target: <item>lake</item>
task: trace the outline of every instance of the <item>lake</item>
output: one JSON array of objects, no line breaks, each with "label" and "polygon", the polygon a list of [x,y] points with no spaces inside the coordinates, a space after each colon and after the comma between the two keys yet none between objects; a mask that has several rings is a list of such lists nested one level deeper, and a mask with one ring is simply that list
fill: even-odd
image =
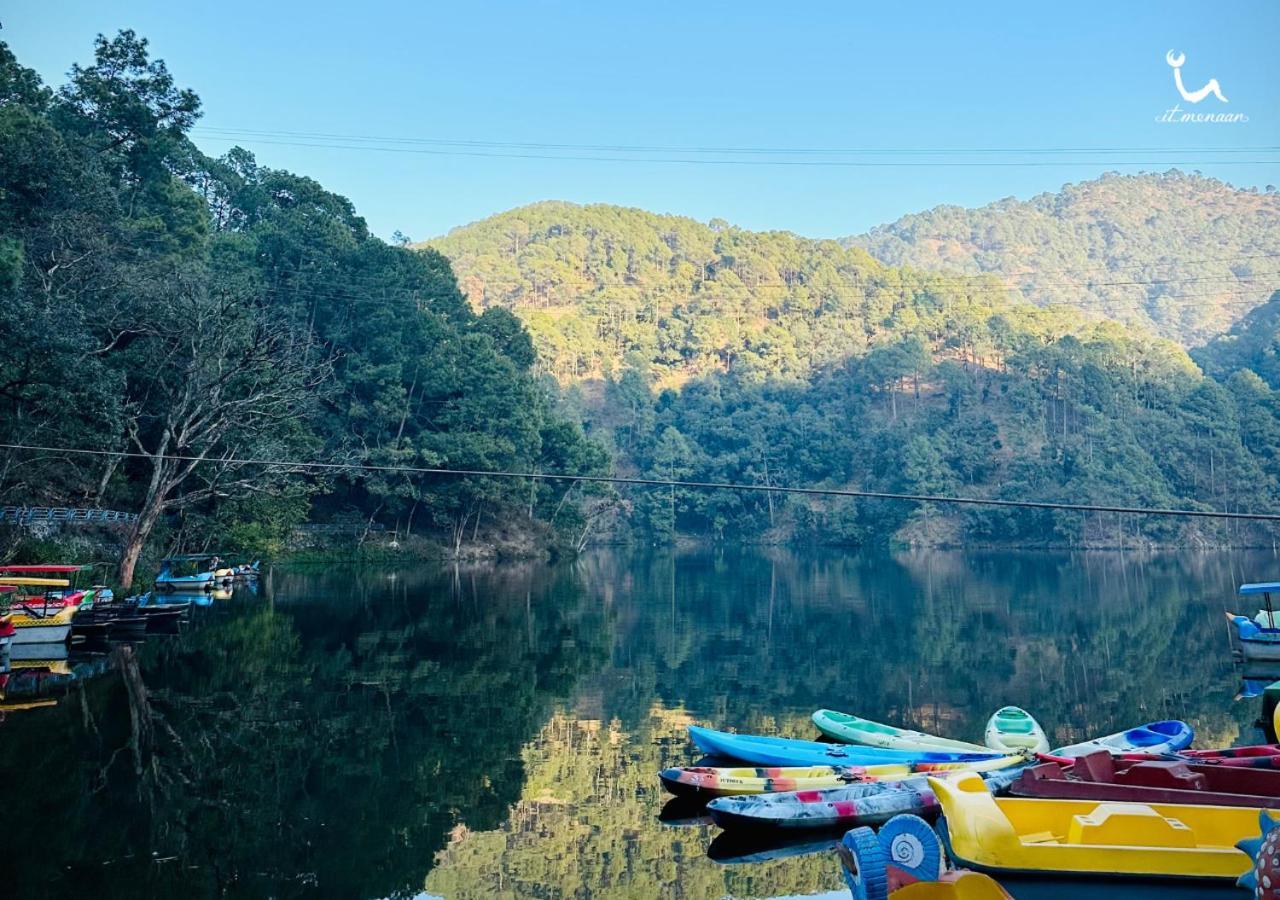
[{"label": "lake", "polygon": [[1033,711],[1057,744],[1164,717],[1189,720],[1202,747],[1252,740],[1258,700],[1234,700],[1240,686],[1223,615],[1239,582],[1277,578],[1280,558],[1272,553],[1089,554],[924,552],[808,555],[766,549],[676,552],[599,551],[566,563],[452,567],[273,567],[258,587],[195,610],[183,633],[70,661],[81,677],[44,689],[56,706],[8,712],[0,726],[0,768],[10,851],[5,877],[17,897],[690,897],[807,895],[841,887],[833,854],[797,855],[725,843],[714,827],[669,810],[655,774],[662,767],[696,760],[683,729],[691,722],[810,737],[809,712],[823,706],[975,741],[994,708],[1013,703]]}]

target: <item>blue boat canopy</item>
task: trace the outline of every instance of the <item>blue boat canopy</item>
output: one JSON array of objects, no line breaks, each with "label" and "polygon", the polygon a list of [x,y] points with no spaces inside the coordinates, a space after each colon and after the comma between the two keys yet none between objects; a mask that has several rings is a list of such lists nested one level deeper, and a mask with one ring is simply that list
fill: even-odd
[{"label": "blue boat canopy", "polygon": [[1244,595],[1271,593],[1280,593],[1280,582],[1271,582],[1269,583],[1252,583],[1242,585],[1239,590],[1239,594]]}]

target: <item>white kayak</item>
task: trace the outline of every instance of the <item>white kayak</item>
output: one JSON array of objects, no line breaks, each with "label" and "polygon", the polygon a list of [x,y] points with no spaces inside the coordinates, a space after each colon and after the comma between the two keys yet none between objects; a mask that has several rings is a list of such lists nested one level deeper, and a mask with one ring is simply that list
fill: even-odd
[{"label": "white kayak", "polygon": [[1046,734],[1036,720],[1026,711],[1014,706],[1005,706],[995,712],[989,720],[986,727],[984,739],[986,746],[1002,753],[1043,753],[1048,751],[1049,745]]}]

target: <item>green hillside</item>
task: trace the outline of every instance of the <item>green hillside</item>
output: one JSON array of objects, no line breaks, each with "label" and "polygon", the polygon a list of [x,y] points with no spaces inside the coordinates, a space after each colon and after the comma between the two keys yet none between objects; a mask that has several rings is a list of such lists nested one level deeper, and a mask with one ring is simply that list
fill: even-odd
[{"label": "green hillside", "polygon": [[512,210],[462,228],[428,244],[450,258],[465,293],[477,308],[514,308],[533,336],[542,368],[565,382],[616,374],[628,358],[642,360],[665,386],[695,377],[729,372],[749,377],[799,377],[863,351],[893,332],[919,329],[913,301],[930,296],[998,300],[1005,292],[997,281],[908,273],[885,267],[860,250],[782,232],[751,232],[715,219],[707,225],[691,219],[611,206],[546,202]]},{"label": "green hillside", "polygon": [[[1269,510],[1280,508],[1280,401],[1272,388],[1245,372],[1221,382],[1205,377],[1182,348],[1143,329],[1094,319],[1064,305],[1038,309],[1007,290],[992,276],[971,277],[886,267],[856,247],[614,207],[542,202],[462,228],[430,245],[449,257],[473,306],[512,308],[530,328],[543,370],[569,385],[591,434],[611,444],[618,470],[648,477],[1142,506]],[[676,489],[630,493],[627,525],[648,534],[860,543],[891,538],[921,544],[1002,544],[1270,543],[1270,531],[1198,521],[924,506]]]},{"label": "green hillside", "polygon": [[1242,369],[1249,369],[1267,382],[1271,388],[1280,390],[1280,291],[1265,304],[1256,308],[1234,325],[1228,333],[1220,336],[1194,352],[1195,359],[1208,373],[1217,377],[1226,377]]},{"label": "green hillside", "polygon": [[884,263],[973,274],[994,272],[1036,304],[1063,303],[1116,320],[1144,325],[1189,347],[1221,333],[1280,286],[1280,194],[1238,189],[1224,182],[1174,170],[1163,174],[1107,175],[1022,201],[1009,198],[974,210],[946,205],[908,216],[843,242],[865,249]]}]

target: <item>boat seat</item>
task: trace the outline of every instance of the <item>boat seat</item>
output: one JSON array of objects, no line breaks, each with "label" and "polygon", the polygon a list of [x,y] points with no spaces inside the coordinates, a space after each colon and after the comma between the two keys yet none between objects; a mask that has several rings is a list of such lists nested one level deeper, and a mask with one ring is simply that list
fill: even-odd
[{"label": "boat seat", "polygon": [[1107,750],[1098,750],[1077,758],[1072,768],[1072,772],[1077,780],[1096,783],[1112,783],[1115,779],[1115,768],[1113,756]]},{"label": "boat seat", "polygon": [[1201,791],[1207,790],[1207,779],[1205,775],[1190,770],[1186,763],[1169,761],[1139,762],[1117,776],[1116,783],[1146,787]]},{"label": "boat seat", "polygon": [[1103,803],[1087,814],[1074,815],[1070,824],[1066,843],[1076,845],[1134,845],[1135,837],[1140,835],[1142,845],[1149,847],[1192,849],[1197,846],[1194,831],[1179,820],[1163,816],[1150,806],[1139,804]]},{"label": "boat seat", "polygon": [[1024,772],[1022,777],[1029,781],[1056,780],[1067,780],[1066,772],[1062,766],[1056,763],[1043,763],[1031,767]]}]

